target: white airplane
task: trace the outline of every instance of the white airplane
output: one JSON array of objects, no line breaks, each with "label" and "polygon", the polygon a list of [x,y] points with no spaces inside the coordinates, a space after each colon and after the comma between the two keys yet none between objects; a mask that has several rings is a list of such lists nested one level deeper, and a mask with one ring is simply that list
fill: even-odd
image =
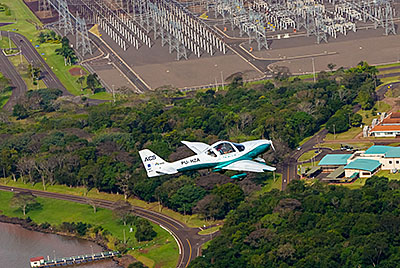
[{"label": "white airplane", "polygon": [[[186,171],[202,169],[211,169],[215,172],[219,172],[229,170],[248,172],[258,172],[275,171],[277,168],[265,165],[265,160],[258,156],[267,151],[270,146],[275,151],[271,140],[255,140],[244,142],[240,144],[224,141],[220,141],[210,145],[200,142],[193,142],[183,141],[181,142],[197,154],[171,163],[166,161],[147,149],[139,151],[139,153],[147,173],[148,177],[152,177],[176,173]],[[245,177],[246,173],[231,176],[233,179]]]}]

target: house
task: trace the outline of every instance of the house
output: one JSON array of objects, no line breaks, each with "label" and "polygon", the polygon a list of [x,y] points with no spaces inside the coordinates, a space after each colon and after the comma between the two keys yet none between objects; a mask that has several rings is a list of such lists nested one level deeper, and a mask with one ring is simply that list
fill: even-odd
[{"label": "house", "polygon": [[39,267],[43,265],[44,265],[44,260],[45,260],[43,256],[39,256],[41,257],[30,258],[30,263],[31,267]]},{"label": "house", "polygon": [[377,123],[373,123],[368,133],[369,136],[380,137],[395,137],[400,135],[400,113],[398,112],[394,112],[382,117],[380,121],[375,119]]}]

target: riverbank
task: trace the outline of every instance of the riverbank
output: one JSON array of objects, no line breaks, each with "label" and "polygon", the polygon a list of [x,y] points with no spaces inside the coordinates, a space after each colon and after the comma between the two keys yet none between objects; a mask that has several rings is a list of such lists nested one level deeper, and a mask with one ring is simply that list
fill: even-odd
[{"label": "riverbank", "polygon": [[[152,241],[138,242],[135,237],[136,226],[125,226],[117,220],[115,218],[110,210],[98,208],[95,214],[93,208],[89,205],[73,203],[68,201],[55,200],[44,198],[37,198],[41,206],[28,212],[26,216],[23,216],[21,211],[10,208],[9,204],[13,194],[6,192],[0,192],[0,199],[1,221],[9,223],[18,224],[29,230],[66,236],[76,237],[92,241],[107,249],[123,251],[125,249],[129,249],[129,253],[141,261],[146,259],[148,267],[175,267],[179,257],[178,252],[178,248],[173,239],[167,232],[156,225],[151,224],[157,235]],[[82,236],[61,231],[61,226],[65,223],[81,222],[90,225],[86,234]],[[117,260],[125,267],[133,260],[130,256]],[[170,254],[166,257],[164,252],[165,250]],[[124,232],[126,244],[123,244],[124,238]]]}]

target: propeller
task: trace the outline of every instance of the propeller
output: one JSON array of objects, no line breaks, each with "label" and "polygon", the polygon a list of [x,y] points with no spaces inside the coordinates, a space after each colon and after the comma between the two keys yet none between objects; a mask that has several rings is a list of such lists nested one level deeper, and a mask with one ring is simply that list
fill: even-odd
[{"label": "propeller", "polygon": [[276,151],[273,145],[272,141],[270,141],[270,145],[274,152]]}]

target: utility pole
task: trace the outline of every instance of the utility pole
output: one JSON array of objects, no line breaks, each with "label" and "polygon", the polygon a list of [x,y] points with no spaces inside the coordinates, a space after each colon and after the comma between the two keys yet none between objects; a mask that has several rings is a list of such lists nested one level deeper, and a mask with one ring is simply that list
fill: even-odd
[{"label": "utility pole", "polygon": [[112,91],[113,99],[114,105],[116,101],[115,98],[115,87],[116,86],[112,85]]},{"label": "utility pole", "polygon": [[313,74],[313,78],[315,84],[316,82],[316,78],[315,69],[315,65],[314,58],[312,58],[312,62]]},{"label": "utility pole", "polygon": [[8,31],[9,45],[9,50],[11,53],[11,43],[10,32]]},{"label": "utility pole", "polygon": [[22,45],[20,48],[20,59],[21,65],[23,63],[22,54]]},{"label": "utility pole", "polygon": [[123,229],[124,245],[125,243],[126,245],[126,238],[125,229]]},{"label": "utility pole", "polygon": [[333,124],[334,136],[334,141],[335,139],[335,124]]},{"label": "utility pole", "polygon": [[221,71],[221,77],[222,85],[221,83],[222,87],[222,90],[224,90],[224,82],[223,75],[223,71]]}]

